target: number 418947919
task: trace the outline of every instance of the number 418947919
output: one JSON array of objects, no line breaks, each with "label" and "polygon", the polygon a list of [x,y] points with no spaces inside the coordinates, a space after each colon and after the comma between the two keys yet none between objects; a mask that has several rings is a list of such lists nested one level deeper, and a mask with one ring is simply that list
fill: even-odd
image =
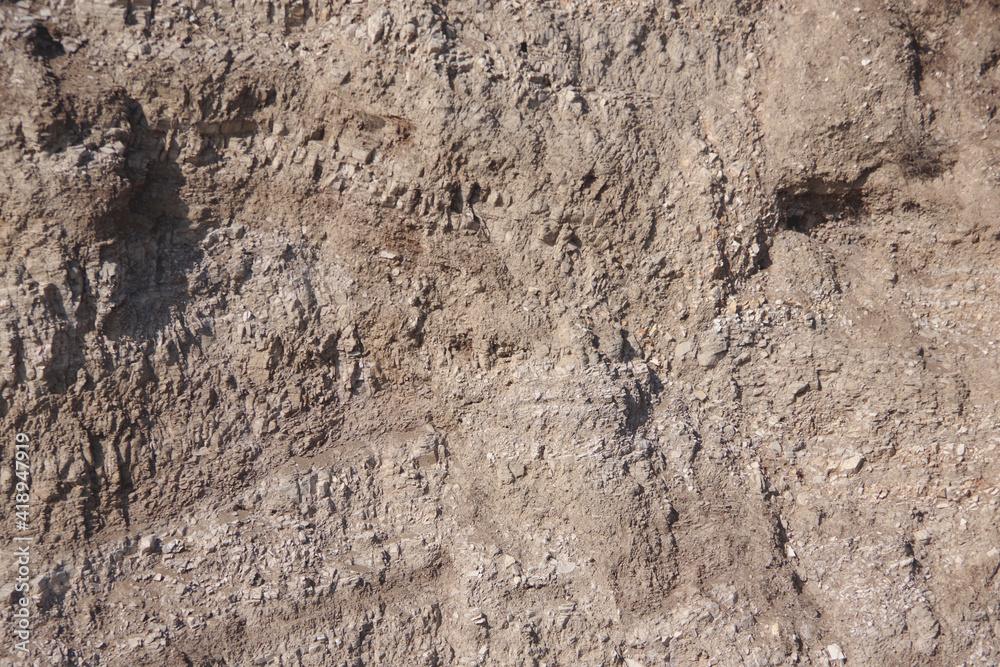
[{"label": "number 418947919", "polygon": [[16,517],[19,529],[26,530],[29,514],[28,508],[30,486],[29,447],[30,439],[25,433],[18,433],[15,439],[15,474],[17,478],[15,499],[17,504],[15,507]]}]

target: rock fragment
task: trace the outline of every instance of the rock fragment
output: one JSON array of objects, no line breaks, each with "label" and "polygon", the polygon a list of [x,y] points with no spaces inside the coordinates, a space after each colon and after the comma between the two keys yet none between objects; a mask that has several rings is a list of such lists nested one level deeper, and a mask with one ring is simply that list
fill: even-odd
[{"label": "rock fragment", "polygon": [[857,473],[861,468],[865,462],[865,457],[860,455],[853,455],[842,461],[838,467],[838,472],[849,475]]}]

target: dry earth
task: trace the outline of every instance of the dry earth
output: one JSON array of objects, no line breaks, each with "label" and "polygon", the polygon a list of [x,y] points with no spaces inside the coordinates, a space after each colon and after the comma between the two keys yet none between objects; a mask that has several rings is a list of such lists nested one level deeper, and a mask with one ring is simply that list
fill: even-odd
[{"label": "dry earth", "polygon": [[[1,665],[340,666],[966,665],[1000,665],[998,398],[1000,299],[1000,7],[993,1],[752,0],[644,1],[26,0],[0,4],[0,415],[2,427]],[[18,651],[18,537],[30,537],[29,654]],[[18,517],[17,432],[29,436],[29,515]]]}]

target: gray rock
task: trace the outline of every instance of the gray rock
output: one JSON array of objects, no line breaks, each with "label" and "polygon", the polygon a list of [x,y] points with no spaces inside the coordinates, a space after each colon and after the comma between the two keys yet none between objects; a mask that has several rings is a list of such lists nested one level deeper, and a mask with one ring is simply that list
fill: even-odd
[{"label": "gray rock", "polygon": [[148,555],[158,552],[160,545],[160,538],[154,534],[150,534],[142,537],[139,541],[139,553],[142,555]]},{"label": "gray rock", "polygon": [[842,461],[838,467],[838,471],[845,474],[850,475],[858,472],[865,462],[865,458],[860,455],[854,455]]}]

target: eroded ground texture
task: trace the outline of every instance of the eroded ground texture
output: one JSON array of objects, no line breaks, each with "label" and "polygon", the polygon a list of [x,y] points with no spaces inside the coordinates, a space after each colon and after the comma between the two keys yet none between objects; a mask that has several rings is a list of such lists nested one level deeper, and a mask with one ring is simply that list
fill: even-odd
[{"label": "eroded ground texture", "polygon": [[[630,1],[28,0],[0,5],[0,348],[2,665],[370,666],[998,665],[1000,266],[1000,7],[987,1],[763,0]],[[16,649],[18,536],[30,536],[30,655]],[[16,432],[31,437],[28,527],[16,524]]]}]

